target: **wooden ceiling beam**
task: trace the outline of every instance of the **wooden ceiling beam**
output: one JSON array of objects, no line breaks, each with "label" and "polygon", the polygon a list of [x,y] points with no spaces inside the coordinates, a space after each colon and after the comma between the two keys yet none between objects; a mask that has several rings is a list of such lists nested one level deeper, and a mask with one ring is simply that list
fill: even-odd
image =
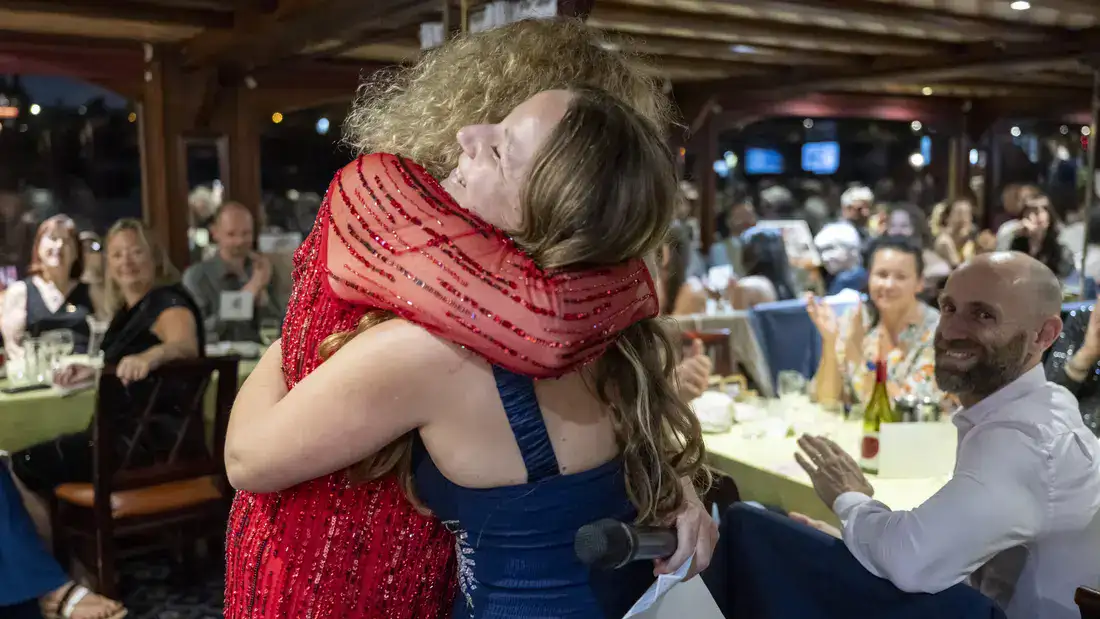
[{"label": "wooden ceiling beam", "polygon": [[779,47],[752,45],[732,45],[722,42],[655,35],[638,35],[607,33],[610,40],[625,49],[630,49],[643,54],[680,57],[717,59],[728,60],[752,64],[771,65],[851,66],[864,64],[865,56],[820,51],[816,52],[786,49]]},{"label": "wooden ceiling beam", "polygon": [[[1041,70],[1100,50],[1100,28],[1092,28],[1049,42],[1014,46],[1001,51],[984,49],[978,53],[969,53],[909,61],[890,68],[860,71],[844,71],[792,83],[776,84],[761,84],[760,88],[778,94],[789,94],[826,91],[888,81],[903,81],[913,83],[943,81],[1011,71],[1018,74]],[[743,89],[747,86],[742,83],[738,88]]]},{"label": "wooden ceiling beam", "polygon": [[[971,38],[986,38],[1016,40],[1033,40],[1046,38],[1059,32],[1059,28],[976,15],[962,14],[948,10],[927,8],[897,3],[888,4],[873,0],[708,0],[699,2],[698,6],[720,11],[723,6],[736,6],[761,11],[792,12],[804,17],[867,21],[897,28],[912,27],[953,32]],[[670,0],[633,0],[637,3],[671,6]]]},{"label": "wooden ceiling beam", "polygon": [[160,6],[136,0],[0,0],[0,8],[19,11],[56,14],[92,18],[123,19],[161,25],[179,25],[206,28],[227,29],[233,26],[233,15],[225,12],[183,7]]},{"label": "wooden ceiling beam", "polygon": [[1047,8],[1055,9],[1062,12],[1080,14],[1089,16],[1100,19],[1100,4],[1092,0],[1041,0],[1041,2],[1036,1],[1036,6],[1041,6]]},{"label": "wooden ceiling beam", "polygon": [[202,34],[186,44],[184,48],[184,66],[192,67],[214,64],[231,64],[248,71],[268,65],[316,45],[332,41],[344,42],[354,37],[364,37],[371,31],[383,31],[406,25],[412,26],[420,19],[437,11],[439,7],[438,0],[315,0],[311,2],[295,1],[293,11],[282,6],[273,14],[254,15],[242,20],[229,32],[211,32]]},{"label": "wooden ceiling beam", "polygon": [[739,43],[808,50],[822,49],[855,53],[913,55],[943,54],[957,52],[961,46],[932,41],[862,32],[835,30],[813,26],[782,23],[756,19],[745,19],[714,15],[696,15],[666,10],[661,11],[640,9],[601,2],[589,17],[588,24],[607,30],[616,30],[634,34],[679,36]]}]

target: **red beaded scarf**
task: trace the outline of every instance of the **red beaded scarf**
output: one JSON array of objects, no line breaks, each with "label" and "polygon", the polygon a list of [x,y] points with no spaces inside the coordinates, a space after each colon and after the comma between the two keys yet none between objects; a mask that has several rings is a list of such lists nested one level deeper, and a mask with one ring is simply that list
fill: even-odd
[{"label": "red beaded scarf", "polygon": [[387,154],[363,155],[337,173],[326,196],[331,216],[326,242],[322,243],[320,257],[327,268],[329,285],[338,296],[352,302],[391,311],[445,339],[465,347],[507,370],[539,378],[560,376],[600,356],[626,327],[658,313],[658,302],[650,272],[640,258],[610,267],[579,271],[544,271],[503,233],[458,205],[424,169],[407,159]]}]

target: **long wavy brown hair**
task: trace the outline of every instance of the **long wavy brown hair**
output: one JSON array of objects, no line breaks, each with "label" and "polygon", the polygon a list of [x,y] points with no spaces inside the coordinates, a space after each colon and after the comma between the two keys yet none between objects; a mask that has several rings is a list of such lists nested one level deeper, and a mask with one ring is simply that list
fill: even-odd
[{"label": "long wavy brown hair", "polygon": [[438,178],[443,178],[456,166],[461,150],[454,136],[462,126],[499,123],[512,109],[541,91],[587,86],[599,88],[624,101],[663,132],[673,123],[672,104],[647,72],[645,63],[632,54],[621,52],[598,31],[572,19],[522,21],[481,33],[457,37],[439,48],[428,52],[413,66],[374,73],[361,86],[353,108],[345,122],[344,141],[360,153],[385,152],[403,155],[419,163]]},{"label": "long wavy brown hair", "polygon": [[[655,253],[669,229],[677,187],[672,158],[655,126],[603,90],[575,87],[569,108],[537,154],[521,194],[522,225],[512,238],[542,267],[551,270],[616,264]],[[684,499],[681,476],[710,483],[703,466],[705,452],[699,422],[678,394],[673,383],[674,347],[658,319],[645,319],[626,329],[611,349],[584,371],[592,390],[611,413],[623,461],[628,496],[637,509],[639,522],[666,522]],[[395,471],[414,502],[411,481],[411,436],[405,436],[352,469],[353,479],[373,479]],[[362,318],[355,332],[332,335],[320,347],[324,359],[353,337],[392,316],[375,312]]]}]

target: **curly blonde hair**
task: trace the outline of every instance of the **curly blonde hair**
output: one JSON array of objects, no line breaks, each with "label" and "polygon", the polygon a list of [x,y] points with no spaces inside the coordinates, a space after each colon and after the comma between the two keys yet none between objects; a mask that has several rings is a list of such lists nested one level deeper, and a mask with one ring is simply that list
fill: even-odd
[{"label": "curly blonde hair", "polygon": [[515,107],[541,91],[593,86],[625,102],[662,132],[673,123],[672,105],[635,55],[618,51],[599,32],[574,19],[522,21],[482,33],[457,37],[441,47],[426,53],[416,65],[375,73],[360,86],[356,101],[345,122],[345,141],[359,153],[385,152],[403,155],[419,163],[436,177],[443,178],[457,165],[460,149],[455,136],[463,126],[498,123]]}]

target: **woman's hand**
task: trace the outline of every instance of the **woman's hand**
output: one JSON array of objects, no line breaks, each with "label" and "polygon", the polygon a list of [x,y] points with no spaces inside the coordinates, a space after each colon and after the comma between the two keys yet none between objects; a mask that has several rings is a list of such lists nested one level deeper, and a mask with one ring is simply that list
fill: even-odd
[{"label": "woman's hand", "polygon": [[849,315],[849,326],[847,338],[845,344],[845,361],[847,365],[856,364],[860,364],[864,362],[863,356],[864,345],[864,341],[866,330],[863,318],[863,309],[862,302],[858,302]]},{"label": "woman's hand", "polygon": [[138,354],[127,356],[122,358],[117,365],[115,374],[121,381],[125,385],[145,379],[155,367],[151,360],[144,354]]},{"label": "woman's hand", "polygon": [[61,387],[72,387],[94,379],[95,375],[95,368],[87,365],[77,364],[69,364],[53,374],[53,383]]},{"label": "woman's hand", "polygon": [[977,249],[979,253],[986,253],[996,251],[997,241],[996,236],[991,230],[982,230],[978,235],[976,241]]},{"label": "woman's hand", "polygon": [[718,540],[718,526],[696,492],[689,479],[682,479],[685,500],[676,516],[674,525],[677,533],[677,547],[675,553],[667,559],[655,561],[655,575],[675,573],[690,557],[692,562],[685,580],[693,577],[709,566]]},{"label": "woman's hand", "polygon": [[806,306],[807,312],[811,320],[817,329],[823,341],[830,344],[835,344],[838,337],[839,331],[838,322],[835,314],[831,307],[826,303],[818,300],[811,294],[806,294]]},{"label": "woman's hand", "polygon": [[694,339],[691,345],[691,350],[676,367],[676,384],[681,397],[684,401],[688,402],[700,396],[705,391],[709,384],[709,378],[714,365],[706,354],[703,344],[700,340]]}]

